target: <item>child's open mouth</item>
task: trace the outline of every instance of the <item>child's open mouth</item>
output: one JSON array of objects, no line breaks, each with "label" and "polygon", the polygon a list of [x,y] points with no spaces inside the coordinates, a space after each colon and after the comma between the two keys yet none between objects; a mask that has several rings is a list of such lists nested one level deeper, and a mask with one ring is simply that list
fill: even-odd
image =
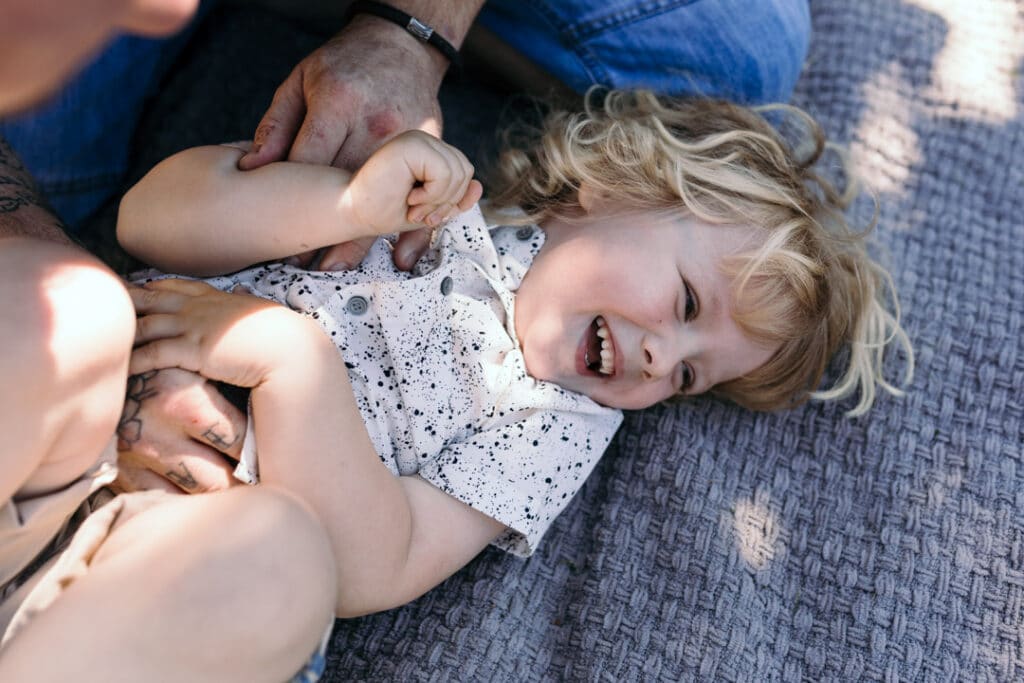
[{"label": "child's open mouth", "polygon": [[614,372],[614,365],[615,351],[613,342],[606,323],[601,316],[597,316],[591,324],[590,331],[584,358],[584,363],[588,370],[607,376],[612,376]]}]

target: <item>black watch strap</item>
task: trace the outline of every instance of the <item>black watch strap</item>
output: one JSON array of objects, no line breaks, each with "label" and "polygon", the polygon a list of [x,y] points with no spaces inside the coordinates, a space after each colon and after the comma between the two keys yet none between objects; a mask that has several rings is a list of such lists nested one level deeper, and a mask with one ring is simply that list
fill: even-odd
[{"label": "black watch strap", "polygon": [[373,15],[391,22],[403,28],[419,40],[432,46],[448,59],[449,63],[457,70],[461,70],[462,65],[460,53],[450,42],[440,35],[429,25],[424,23],[403,11],[388,5],[370,0],[358,0],[350,6],[350,14],[363,13]]}]

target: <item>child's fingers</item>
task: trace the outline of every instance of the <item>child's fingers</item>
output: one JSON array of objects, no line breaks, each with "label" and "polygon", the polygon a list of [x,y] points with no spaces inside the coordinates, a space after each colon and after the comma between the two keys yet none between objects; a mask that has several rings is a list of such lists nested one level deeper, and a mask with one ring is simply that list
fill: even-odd
[{"label": "child's fingers", "polygon": [[144,285],[144,289],[174,292],[187,295],[196,296],[215,291],[218,291],[212,286],[200,281],[176,278],[165,278],[167,279],[154,280],[149,282]]},{"label": "child's fingers", "polygon": [[430,199],[430,193],[425,186],[417,186],[410,191],[407,197],[407,204],[411,207],[416,207],[427,203]]},{"label": "child's fingers", "polygon": [[138,346],[159,339],[179,336],[185,330],[180,317],[170,314],[150,314],[137,319],[134,345]]},{"label": "child's fingers", "polygon": [[454,217],[458,214],[467,211],[479,201],[482,196],[482,186],[480,182],[474,179],[467,179],[464,186],[454,196],[453,201],[436,204],[421,205],[412,209],[408,212],[407,220],[412,223],[424,223],[431,227],[435,226]]},{"label": "child's fingers", "polygon": [[483,191],[482,184],[477,180],[471,179],[468,185],[467,189],[462,198],[457,205],[460,211],[466,211],[479,202],[482,197]]},{"label": "child's fingers", "polygon": [[169,313],[179,311],[187,301],[194,297],[217,291],[212,287],[202,282],[169,278],[171,279],[155,280],[147,283],[141,287],[128,287],[129,295],[138,314],[163,313]]},{"label": "child's fingers", "polygon": [[187,300],[187,296],[178,293],[149,288],[131,287],[128,291],[137,315],[172,313],[179,311]]},{"label": "child's fingers", "polygon": [[435,227],[448,218],[454,211],[453,206],[448,203],[443,203],[430,213],[424,220],[425,224],[431,227]]},{"label": "child's fingers", "polygon": [[460,199],[466,184],[472,178],[473,166],[460,151],[442,142],[435,140],[432,147],[431,163],[425,165],[422,180],[423,184],[410,192],[407,200],[410,207],[431,202],[437,206],[444,203],[454,204]]},{"label": "child's fingers", "polygon": [[196,372],[200,371],[200,361],[196,345],[189,343],[181,337],[159,339],[137,347],[131,352],[128,375],[140,374],[152,370],[168,368],[179,368]]}]

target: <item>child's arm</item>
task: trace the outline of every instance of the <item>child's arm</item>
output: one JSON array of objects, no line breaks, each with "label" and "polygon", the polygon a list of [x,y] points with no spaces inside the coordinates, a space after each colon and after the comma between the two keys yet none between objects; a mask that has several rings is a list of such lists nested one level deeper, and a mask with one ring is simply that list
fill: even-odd
[{"label": "child's arm", "polygon": [[188,149],[160,163],[126,194],[120,205],[117,230],[119,241],[128,252],[165,271],[200,276],[230,272],[258,263],[361,237],[376,236],[436,224],[450,214],[470,208],[480,197],[480,184],[472,179],[473,168],[459,151],[421,131],[410,131],[382,145],[355,175],[332,167],[280,161],[251,171],[239,171],[236,164],[244,151],[227,145]]},{"label": "child's arm", "polygon": [[263,485],[280,486],[299,495],[318,514],[332,541],[341,589],[337,609],[339,616],[353,616],[403,604],[432,588],[469,561],[505,529],[503,525],[447,495],[417,477],[395,477],[384,467],[372,446],[358,411],[341,355],[316,323],[281,306],[253,297],[223,293],[196,282],[163,279],[131,293],[141,316],[130,371],[136,373],[159,367],[182,367],[221,381],[252,387],[252,408],[260,454],[260,474]]}]

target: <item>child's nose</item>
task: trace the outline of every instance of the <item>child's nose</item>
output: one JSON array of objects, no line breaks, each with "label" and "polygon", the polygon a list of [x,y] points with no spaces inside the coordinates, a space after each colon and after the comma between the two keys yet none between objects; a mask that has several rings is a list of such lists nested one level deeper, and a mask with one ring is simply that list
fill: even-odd
[{"label": "child's nose", "polygon": [[645,336],[642,345],[642,357],[643,371],[646,378],[650,379],[663,377],[674,372],[676,366],[682,360],[680,339],[675,338],[679,335],[652,335]]}]

